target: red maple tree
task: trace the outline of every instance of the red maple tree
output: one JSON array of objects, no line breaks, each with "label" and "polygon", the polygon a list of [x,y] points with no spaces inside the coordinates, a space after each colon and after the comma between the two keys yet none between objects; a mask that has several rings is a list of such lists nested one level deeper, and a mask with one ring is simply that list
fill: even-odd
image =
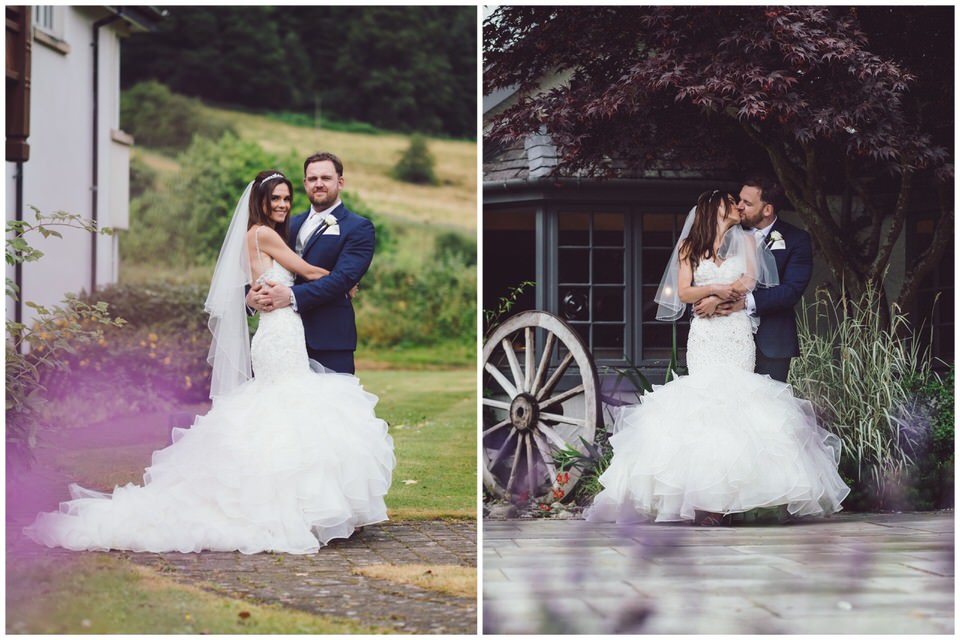
[{"label": "red maple tree", "polygon": [[775,173],[836,278],[855,296],[882,281],[912,206],[918,200],[938,211],[934,240],[908,264],[897,303],[909,310],[920,281],[937,266],[952,242],[954,223],[952,195],[953,89],[953,7],[579,7],[503,6],[484,21],[484,92],[513,86],[519,94],[516,103],[493,119],[485,143],[509,143],[533,132],[549,132],[561,161],[555,173],[610,177],[622,168],[693,167],[723,163],[736,170],[767,169]]}]

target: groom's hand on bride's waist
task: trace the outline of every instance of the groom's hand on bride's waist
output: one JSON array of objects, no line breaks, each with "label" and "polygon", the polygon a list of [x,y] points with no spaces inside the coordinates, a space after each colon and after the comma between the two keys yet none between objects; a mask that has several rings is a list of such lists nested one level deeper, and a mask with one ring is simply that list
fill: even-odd
[{"label": "groom's hand on bride's waist", "polygon": [[270,311],[291,305],[291,289],[284,284],[268,280],[264,280],[262,283],[258,283],[252,287],[247,297],[247,303],[254,308],[263,311]]}]

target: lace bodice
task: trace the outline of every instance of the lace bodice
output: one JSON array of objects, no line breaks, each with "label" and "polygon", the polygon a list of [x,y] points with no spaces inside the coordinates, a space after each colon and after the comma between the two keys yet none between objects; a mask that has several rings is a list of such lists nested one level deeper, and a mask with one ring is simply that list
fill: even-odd
[{"label": "lace bodice", "polygon": [[[309,369],[309,362],[306,350],[303,325],[299,315],[290,307],[284,307],[271,312],[261,312],[258,328],[253,338],[251,346],[251,358],[254,375],[257,379],[264,381],[279,380],[294,371]],[[261,277],[271,281],[290,286],[294,283],[294,275],[278,263],[274,263],[264,271]],[[263,256],[264,261],[271,261],[269,257]]]},{"label": "lace bodice", "polygon": [[[690,374],[718,365],[733,366],[752,372],[755,366],[755,346],[750,318],[745,311],[738,311],[726,316],[717,316],[709,318],[692,317],[687,348],[687,363]],[[694,284],[698,286],[733,282],[741,276],[745,269],[745,261],[742,257],[728,260],[718,265],[710,260],[701,261],[694,272]]]}]

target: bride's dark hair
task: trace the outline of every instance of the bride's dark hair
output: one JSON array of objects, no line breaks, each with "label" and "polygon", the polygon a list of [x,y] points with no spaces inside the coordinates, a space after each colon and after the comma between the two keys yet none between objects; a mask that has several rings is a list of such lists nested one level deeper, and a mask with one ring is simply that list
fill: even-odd
[{"label": "bride's dark hair", "polygon": [[282,223],[278,224],[270,219],[270,198],[276,186],[280,183],[287,184],[292,199],[294,193],[291,181],[278,170],[271,169],[259,172],[254,181],[249,200],[248,229],[257,224],[273,227],[286,243],[288,238],[290,214],[288,214]]},{"label": "bride's dark hair", "polygon": [[681,260],[690,259],[691,267],[695,270],[701,259],[712,259],[716,257],[714,246],[717,234],[717,213],[722,203],[726,202],[731,207],[734,202],[734,198],[729,192],[718,190],[702,192],[698,198],[692,226],[688,235],[681,244],[679,254]]}]

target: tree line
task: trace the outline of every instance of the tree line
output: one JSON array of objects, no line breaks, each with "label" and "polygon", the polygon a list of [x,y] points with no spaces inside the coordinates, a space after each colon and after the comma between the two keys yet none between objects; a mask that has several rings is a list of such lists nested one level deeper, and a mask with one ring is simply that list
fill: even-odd
[{"label": "tree line", "polygon": [[476,7],[409,6],[405,7],[236,6],[202,7],[170,6],[156,33],[136,34],[123,43],[121,84],[125,89],[143,80],[156,79],[179,93],[217,103],[259,110],[306,113],[330,120],[367,122],[382,128],[472,138],[476,133]]}]

